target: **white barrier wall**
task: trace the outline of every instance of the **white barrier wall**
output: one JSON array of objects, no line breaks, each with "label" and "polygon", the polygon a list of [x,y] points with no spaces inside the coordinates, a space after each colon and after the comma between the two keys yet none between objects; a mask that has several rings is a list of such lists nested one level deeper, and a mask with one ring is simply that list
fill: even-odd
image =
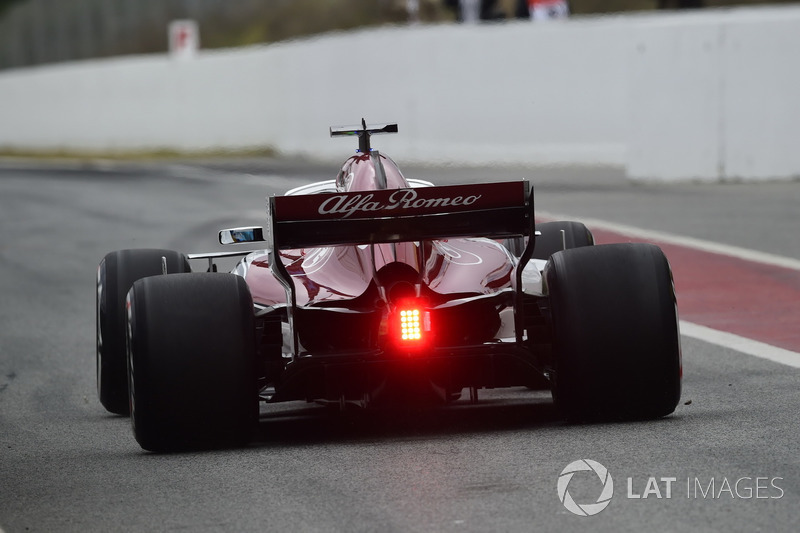
[{"label": "white barrier wall", "polygon": [[800,7],[756,10],[711,11],[685,15],[639,15],[576,19],[562,22],[398,27],[329,35],[314,39],[225,51],[204,51],[195,60],[181,61],[162,56],[142,56],[0,72],[0,148],[109,150],[241,148],[270,146],[286,154],[338,159],[351,148],[345,140],[328,138],[327,126],[358,123],[363,115],[369,122],[398,121],[401,134],[378,138],[374,144],[400,161],[453,161],[481,164],[497,161],[525,164],[626,164],[632,177],[650,179],[740,177],[786,177],[800,174],[800,151],[787,149],[800,136],[797,55],[800,38]]},{"label": "white barrier wall", "polygon": [[760,179],[800,177],[800,67],[800,10],[795,7],[702,12],[689,17],[653,18],[635,25],[630,53],[630,126],[627,165],[629,177],[650,179]]},{"label": "white barrier wall", "polygon": [[88,148],[92,149],[170,147],[189,150],[216,147],[271,146],[285,153],[341,157],[346,141],[328,139],[328,127],[368,121],[398,121],[402,134],[381,139],[380,146],[397,158],[453,160],[480,163],[495,160],[541,163],[623,163],[625,150],[625,40],[618,35],[616,22],[587,21],[570,24],[536,25],[525,23],[472,26],[427,26],[380,29],[262,47],[203,53],[195,61],[176,61],[163,56],[128,58],[0,73],[0,146]]}]

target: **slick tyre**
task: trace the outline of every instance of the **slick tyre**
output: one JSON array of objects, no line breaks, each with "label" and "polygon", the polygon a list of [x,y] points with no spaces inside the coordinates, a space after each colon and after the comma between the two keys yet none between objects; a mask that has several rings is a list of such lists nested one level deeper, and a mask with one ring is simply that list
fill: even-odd
[{"label": "slick tyre", "polygon": [[557,221],[537,224],[535,229],[542,234],[536,237],[533,258],[538,259],[547,260],[555,253],[559,251],[594,245],[594,239],[592,234],[584,224],[578,222],[568,221]]},{"label": "slick tyre", "polygon": [[135,282],[128,295],[128,368],[131,417],[135,437],[143,449],[157,452],[235,446],[247,443],[257,423],[258,405],[254,314],[251,295],[243,278],[232,274],[196,273],[151,277]]},{"label": "slick tyre", "polygon": [[134,249],[117,251],[107,254],[98,267],[97,273],[96,328],[96,345],[97,389],[100,402],[108,412],[123,415],[129,414],[125,335],[126,325],[125,299],[127,293],[134,282],[139,279],[162,274],[162,257],[166,259],[168,273],[183,273],[191,271],[185,254],[169,250],[149,249]]},{"label": "slick tyre", "polygon": [[553,396],[560,411],[568,418],[574,420],[646,419],[661,417],[673,412],[679,401],[681,390],[681,354],[676,302],[670,267],[662,251],[657,246],[646,244],[614,244],[579,248],[555,253],[547,263],[545,270],[553,332],[554,367],[553,372]]}]

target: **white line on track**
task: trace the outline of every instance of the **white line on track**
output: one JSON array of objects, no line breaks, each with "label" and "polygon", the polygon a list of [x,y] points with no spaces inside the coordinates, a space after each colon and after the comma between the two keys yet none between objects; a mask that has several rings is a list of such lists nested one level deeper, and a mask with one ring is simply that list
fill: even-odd
[{"label": "white line on track", "polygon": [[[699,239],[639,228],[596,219],[545,212],[538,212],[537,216],[552,220],[577,220],[583,222],[588,228],[610,231],[649,241],[656,241],[719,254],[744,260],[800,271],[800,260],[775,255]],[[800,368],[800,353],[795,352],[736,335],[681,320],[680,324],[681,334],[729,349],[796,368]]]},{"label": "white line on track", "polygon": [[583,222],[590,230],[594,228],[624,234],[632,237],[672,244],[703,251],[725,255],[736,258],[800,271],[800,260],[709,241],[652,230],[648,230],[626,225],[596,219],[544,212],[537,212],[536,215],[551,220],[574,220]]},{"label": "white line on track", "polygon": [[680,331],[681,335],[693,338],[746,354],[800,369],[800,354],[764,343],[729,333],[716,330],[700,325],[680,320]]}]

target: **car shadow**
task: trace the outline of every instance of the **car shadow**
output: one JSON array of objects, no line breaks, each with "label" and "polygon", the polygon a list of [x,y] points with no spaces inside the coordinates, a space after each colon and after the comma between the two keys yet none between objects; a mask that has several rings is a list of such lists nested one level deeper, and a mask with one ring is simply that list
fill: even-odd
[{"label": "car shadow", "polygon": [[462,399],[447,405],[413,404],[364,409],[354,407],[342,411],[337,408],[297,402],[262,409],[260,422],[250,446],[263,447],[374,441],[385,439],[422,439],[460,434],[498,432],[531,429],[564,424],[553,403],[549,392],[523,390],[499,395],[482,391],[484,397],[473,403]]}]

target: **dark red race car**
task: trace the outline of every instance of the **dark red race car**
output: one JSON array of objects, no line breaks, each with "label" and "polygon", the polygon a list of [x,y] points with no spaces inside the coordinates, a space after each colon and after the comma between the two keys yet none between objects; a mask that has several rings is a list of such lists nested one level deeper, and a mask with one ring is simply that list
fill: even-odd
[{"label": "dark red race car", "polygon": [[[476,402],[479,389],[518,386],[551,389],[559,410],[569,419],[636,419],[660,417],[673,412],[680,398],[682,372],[676,301],[669,263],[659,248],[648,244],[595,245],[588,229],[578,222],[534,223],[533,191],[527,181],[441,186],[404,177],[393,161],[370,146],[371,134],[397,132],[396,124],[369,127],[363,121],[361,127],[331,128],[331,134],[357,137],[360,150],[345,162],[336,179],[308,185],[268,199],[267,232],[260,227],[226,229],[219,234],[221,244],[266,242],[266,250],[184,255],[170,250],[137,249],[112,252],[99,264],[97,282],[97,371],[99,399],[109,412],[131,415],[135,437],[144,449],[157,451],[246,443],[259,420],[259,402],[305,401],[373,409],[402,400],[455,401],[465,388]],[[231,273],[216,273],[216,258],[244,256]],[[191,272],[189,260],[207,260],[208,272]]]}]

